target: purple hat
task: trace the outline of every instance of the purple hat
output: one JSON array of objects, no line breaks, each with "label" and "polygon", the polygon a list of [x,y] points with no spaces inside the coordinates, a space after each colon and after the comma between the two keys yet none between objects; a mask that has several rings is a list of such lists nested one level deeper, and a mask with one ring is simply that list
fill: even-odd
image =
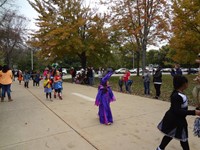
[{"label": "purple hat", "polygon": [[113,73],[111,70],[110,72],[109,72],[102,78],[101,83],[103,85],[105,85],[108,80],[109,80]]}]

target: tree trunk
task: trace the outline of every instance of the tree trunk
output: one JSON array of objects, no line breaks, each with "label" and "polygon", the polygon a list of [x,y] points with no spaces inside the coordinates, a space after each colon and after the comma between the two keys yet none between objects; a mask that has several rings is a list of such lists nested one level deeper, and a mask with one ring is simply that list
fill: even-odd
[{"label": "tree trunk", "polygon": [[136,52],[137,56],[137,76],[141,75],[140,74],[139,69],[140,71],[139,67],[140,69],[140,51],[139,50]]},{"label": "tree trunk", "polygon": [[77,56],[81,57],[80,58],[82,68],[85,69],[86,67],[87,61],[86,52],[83,52]]},{"label": "tree trunk", "polygon": [[142,44],[142,71],[143,69],[142,74],[144,74],[144,70],[146,69],[146,53],[147,41],[145,38]]}]

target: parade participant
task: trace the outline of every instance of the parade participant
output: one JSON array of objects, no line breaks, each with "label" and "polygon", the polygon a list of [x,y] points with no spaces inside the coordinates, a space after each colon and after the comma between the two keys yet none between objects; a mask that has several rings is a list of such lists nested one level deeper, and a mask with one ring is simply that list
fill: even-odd
[{"label": "parade participant", "polygon": [[20,86],[21,84],[21,82],[23,79],[22,71],[20,69],[18,72],[18,79]]},{"label": "parade participant", "polygon": [[113,73],[111,72],[109,72],[104,78],[103,76],[100,86],[98,88],[98,92],[96,98],[95,105],[98,106],[99,106],[99,113],[98,111],[99,119],[101,124],[111,125],[113,122],[112,111],[111,113],[110,102],[111,102],[116,100],[114,95],[112,91],[110,86],[109,85],[108,80],[109,80]]},{"label": "parade participant", "polygon": [[183,149],[184,150],[189,150],[188,135],[188,129],[187,125],[186,116],[191,115],[196,115],[200,116],[200,111],[198,110],[188,110],[188,101],[187,97],[184,93],[184,92],[188,87],[188,81],[186,77],[182,76],[174,76],[173,82],[174,86],[174,90],[171,95],[171,106],[160,123],[159,122],[158,128],[161,132],[165,134],[165,135],[162,140],[160,146],[155,150],[164,150],[165,148],[173,138],[179,140]]},{"label": "parade participant", "polygon": [[8,100],[10,101],[14,101],[11,99],[11,95],[10,91],[11,92],[10,88],[12,83],[12,76],[13,78],[12,72],[7,65],[4,65],[2,69],[2,71],[0,71],[0,74],[2,89],[1,102],[5,101],[4,100],[4,98],[7,92]]},{"label": "parade participant", "polygon": [[35,76],[35,85],[39,87],[40,85],[41,78],[40,73],[38,70]]},{"label": "parade participant", "polygon": [[60,72],[58,71],[56,71],[56,75],[54,77],[54,98],[56,98],[56,94],[58,93],[58,96],[60,100],[62,100],[62,96],[61,92],[62,88],[62,79],[60,75]]},{"label": "parade participant", "polygon": [[53,101],[51,98],[52,98],[52,94],[51,96],[52,90],[52,83],[50,74],[46,74],[44,82],[43,86],[44,84],[44,91],[46,94],[46,99],[50,98],[50,100]]},{"label": "parade participant", "polygon": [[29,85],[30,75],[26,70],[23,76],[24,82],[24,86],[25,88],[29,88]]}]

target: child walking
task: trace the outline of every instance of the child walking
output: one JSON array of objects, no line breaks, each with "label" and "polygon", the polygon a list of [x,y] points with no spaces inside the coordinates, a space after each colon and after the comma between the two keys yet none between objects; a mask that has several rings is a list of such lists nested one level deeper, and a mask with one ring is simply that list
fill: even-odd
[{"label": "child walking", "polygon": [[54,77],[54,98],[56,98],[56,94],[58,93],[58,96],[60,100],[62,100],[62,96],[61,92],[62,88],[62,80],[60,74],[60,72],[58,71],[56,71],[56,75]]},{"label": "child walking", "polygon": [[180,141],[181,147],[182,145],[183,150],[189,150],[188,135],[188,129],[187,125],[186,116],[191,115],[196,115],[200,116],[200,111],[198,110],[188,110],[188,101],[187,96],[183,93],[188,87],[188,81],[186,77],[182,76],[174,76],[173,82],[174,86],[174,90],[171,95],[171,106],[160,123],[159,122],[158,128],[161,132],[165,134],[165,135],[162,140],[160,145],[159,146],[156,150],[164,150],[171,140],[174,138]]},{"label": "child walking", "polygon": [[110,86],[108,85],[108,81],[112,74],[112,72],[109,72],[104,78],[103,77],[100,85],[98,89],[98,92],[96,98],[95,105],[98,106],[99,106],[99,113],[98,111],[99,119],[101,124],[110,125],[113,123],[113,119],[111,110],[110,106],[110,102],[114,101],[116,100],[114,95],[112,91]]},{"label": "child walking", "polygon": [[52,83],[50,74],[47,74],[45,78],[44,82],[43,86],[44,84],[44,91],[46,94],[46,99],[50,98],[50,100],[53,101],[51,98],[52,98],[52,94],[51,96],[52,90]]},{"label": "child walking", "polygon": [[25,88],[29,88],[29,85],[30,75],[26,70],[23,76],[24,76],[23,80],[24,78],[24,86]]}]

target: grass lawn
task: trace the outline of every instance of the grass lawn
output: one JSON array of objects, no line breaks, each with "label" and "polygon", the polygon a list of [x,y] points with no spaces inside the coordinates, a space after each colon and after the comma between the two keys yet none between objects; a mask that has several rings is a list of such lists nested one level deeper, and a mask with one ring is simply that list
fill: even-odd
[{"label": "grass lawn", "polygon": [[[159,100],[168,101],[170,100],[170,96],[172,91],[173,91],[173,83],[171,75],[163,75],[162,79],[163,81],[161,88],[161,96],[159,99]],[[133,81],[132,90],[132,94],[134,95],[145,96],[144,93],[143,80],[141,76],[140,77],[136,76],[131,76],[131,78]],[[192,91],[194,87],[196,84],[193,80],[196,76],[197,75],[186,75],[189,81],[189,87],[185,92],[185,93],[188,97],[190,106],[191,105],[196,105],[197,103],[198,102],[194,101],[192,94]],[[111,77],[110,81],[109,79],[109,84],[111,85],[113,90],[115,91],[119,91],[118,83],[119,77]],[[152,99],[155,95],[155,89],[152,80],[152,76],[151,79],[150,89],[151,94],[150,96]],[[95,79],[95,85],[93,86],[98,87],[98,85],[99,85],[97,81],[100,81],[97,79]],[[71,81],[71,79],[65,81],[69,82]],[[123,86],[123,90],[125,90],[125,86]]]}]

